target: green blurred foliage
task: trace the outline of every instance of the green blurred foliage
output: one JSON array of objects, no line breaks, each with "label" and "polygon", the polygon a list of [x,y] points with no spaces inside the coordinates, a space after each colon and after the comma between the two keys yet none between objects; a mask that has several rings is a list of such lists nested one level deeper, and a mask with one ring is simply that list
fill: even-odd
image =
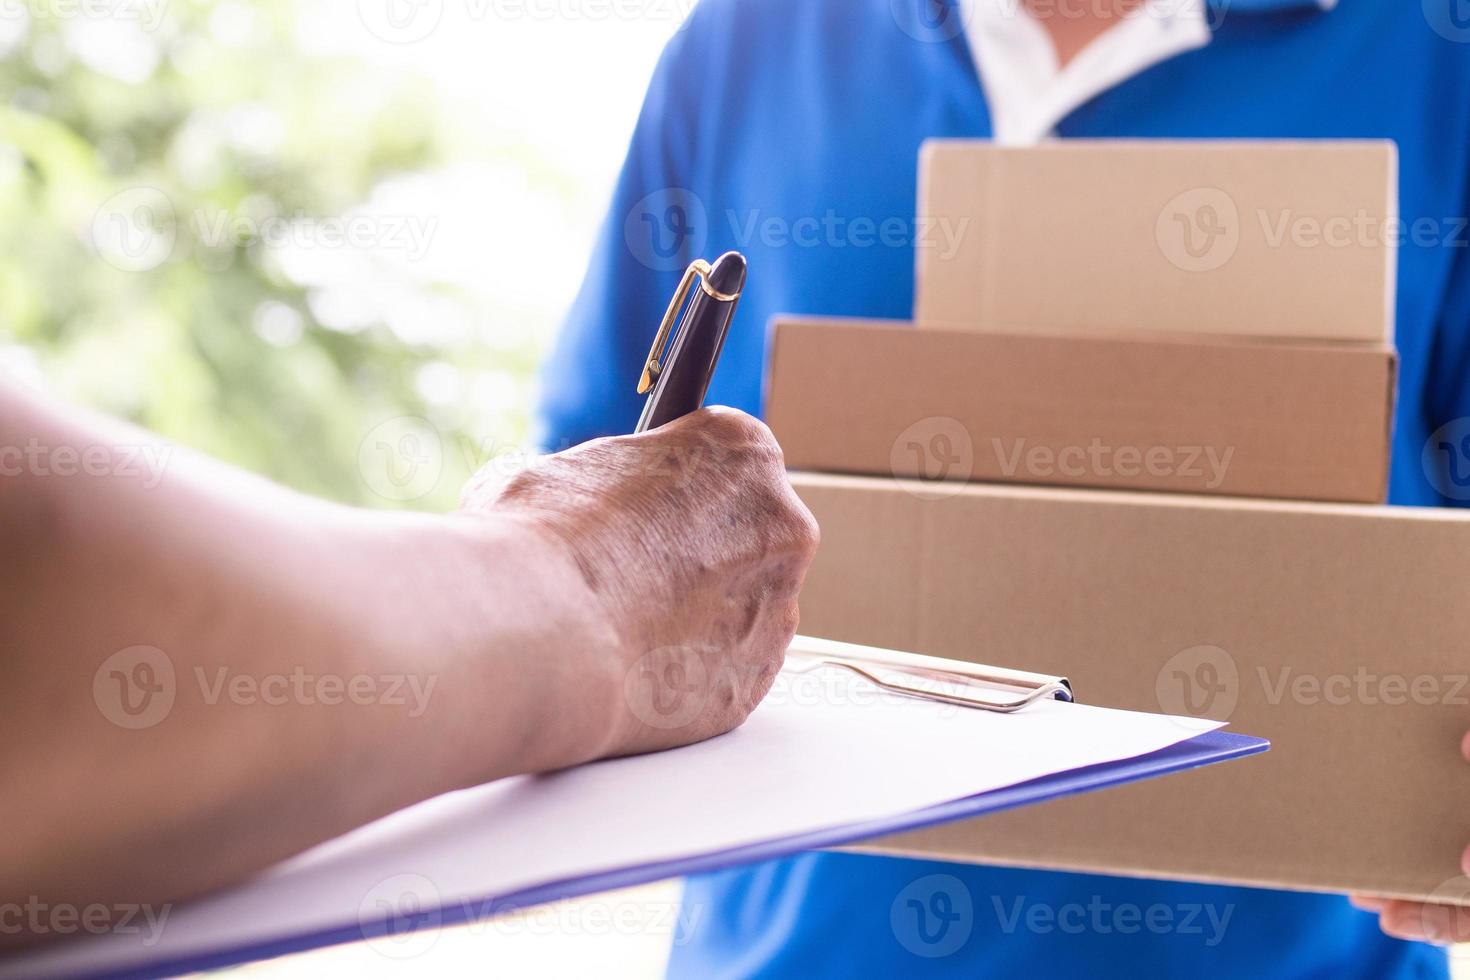
[{"label": "green blurred foliage", "polygon": [[[208,0],[172,0],[137,58],[157,60],[146,76],[130,83],[100,72],[78,56],[66,17],[44,17],[43,0],[31,0],[23,38],[0,57],[0,346],[25,351],[57,392],[306,491],[357,504],[452,508],[460,485],[489,445],[518,445],[525,431],[524,396],[506,400],[494,419],[476,415],[424,390],[448,363],[455,377],[489,376],[525,389],[538,353],[526,342],[487,349],[472,336],[434,344],[403,339],[381,321],[332,330],[313,312],[310,285],[292,280],[263,245],[244,236],[220,242],[213,217],[333,216],[363,203],[382,180],[444,164],[454,141],[427,82],[344,57],[302,53],[295,42],[294,4],[285,0],[252,3],[249,32],[221,32],[218,16],[240,8]],[[399,416],[428,417],[443,436],[444,472],[430,493],[410,501],[385,500],[359,470],[358,449],[379,422]],[[137,271],[109,262],[96,234],[103,221],[147,222],[172,235],[172,246],[155,266]],[[416,287],[474,312],[452,284],[418,283]],[[127,195],[160,193],[166,209],[136,206]],[[107,211],[118,200],[127,205],[120,217]]]}]

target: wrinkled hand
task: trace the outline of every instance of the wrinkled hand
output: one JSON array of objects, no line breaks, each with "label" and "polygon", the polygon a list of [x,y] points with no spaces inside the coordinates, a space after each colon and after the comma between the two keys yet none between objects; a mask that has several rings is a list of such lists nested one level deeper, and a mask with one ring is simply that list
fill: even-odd
[{"label": "wrinkled hand", "polygon": [[[1356,894],[1349,897],[1353,904],[1359,908],[1379,915],[1380,927],[1386,934],[1396,938],[1421,941],[1444,945],[1470,941],[1470,907],[1433,903],[1426,903]],[[1470,901],[1470,881],[1458,879],[1459,887],[1451,897]],[[1470,732],[1461,738],[1461,756],[1470,762]],[[1462,874],[1470,877],[1470,846],[1461,855]]]},{"label": "wrinkled hand", "polygon": [[599,439],[545,459],[505,481],[477,477],[465,491],[465,509],[509,516],[531,527],[574,567],[588,610],[604,631],[591,641],[552,637],[542,656],[567,657],[566,676],[574,677],[582,696],[573,710],[587,713],[602,731],[588,757],[631,754],[685,744],[726,732],[742,722],[769,690],[798,622],[797,595],[818,542],[817,524],[789,485],[779,447],[763,423],[735,410],[707,408],[642,435]]}]

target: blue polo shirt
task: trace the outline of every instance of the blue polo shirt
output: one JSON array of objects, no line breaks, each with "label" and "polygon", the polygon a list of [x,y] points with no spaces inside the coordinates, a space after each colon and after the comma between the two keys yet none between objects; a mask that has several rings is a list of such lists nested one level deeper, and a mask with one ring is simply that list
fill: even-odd
[{"label": "blue polo shirt", "polygon": [[[587,277],[545,371],[541,441],[552,449],[633,427],[641,407],[632,387],[664,305],[688,259],[738,248],[749,257],[751,276],[708,400],[759,412],[767,320],[777,312],[907,318],[912,310],[915,184],[919,145],[928,137],[988,137],[992,131],[984,93],[964,35],[941,0],[701,0],[658,65]],[[810,854],[688,881],[689,929],[676,936],[670,974],[697,978],[802,975],[1006,976],[1010,975],[1444,977],[1444,952],[1383,937],[1375,920],[1339,897],[830,854]],[[1058,137],[1390,138],[1400,147],[1402,237],[1396,334],[1402,364],[1390,496],[1399,504],[1456,505],[1470,498],[1470,73],[1470,9],[1465,0],[1352,0],[1327,11],[1311,0],[1214,0],[1211,43],[1147,69],[1078,107],[1057,126]]]}]

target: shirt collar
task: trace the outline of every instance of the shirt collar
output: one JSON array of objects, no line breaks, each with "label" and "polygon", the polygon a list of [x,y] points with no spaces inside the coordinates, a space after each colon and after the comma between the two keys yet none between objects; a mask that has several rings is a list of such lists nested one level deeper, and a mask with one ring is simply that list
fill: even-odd
[{"label": "shirt collar", "polygon": [[1084,103],[1161,62],[1211,43],[1214,31],[1230,16],[1301,10],[1330,10],[1337,0],[1147,0],[1140,11],[1110,28],[1086,47],[1064,67],[1059,67],[1047,31],[1024,10],[1021,0],[957,0],[989,106],[994,140],[1005,145],[1027,145],[1048,137],[1060,121]]}]

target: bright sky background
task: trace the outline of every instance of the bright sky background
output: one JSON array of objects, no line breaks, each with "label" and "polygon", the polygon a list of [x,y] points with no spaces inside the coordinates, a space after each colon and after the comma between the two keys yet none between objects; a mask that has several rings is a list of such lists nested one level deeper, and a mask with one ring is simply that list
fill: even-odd
[{"label": "bright sky background", "polygon": [[[371,111],[406,71],[429,81],[438,113],[449,117],[457,142],[451,163],[438,170],[388,179],[353,213],[391,222],[404,216],[432,228],[420,253],[380,247],[278,248],[274,251],[286,275],[309,288],[313,315],[325,327],[351,331],[381,320],[405,342],[453,350],[466,339],[495,351],[544,350],[575,293],[658,54],[687,17],[694,0],[299,0],[295,41],[299,56],[348,56],[383,68],[382,92],[365,85],[355,96]],[[126,87],[146,86],[160,63],[169,15],[190,0],[95,0],[116,16],[65,16],[64,50],[39,44],[32,55],[42,65],[74,57]],[[470,406],[489,431],[509,411],[534,401],[534,382],[493,370],[473,372],[449,359],[429,366],[418,385],[427,399]],[[199,113],[174,153],[182,171],[215,165],[221,145],[244,145],[267,154],[280,138],[280,121],[266,106],[246,104],[221,113]],[[0,0],[0,55],[25,38],[30,20],[68,11],[85,0]],[[262,31],[262,12],[244,0],[223,0],[210,15],[209,33],[218,45],[241,44]],[[256,328],[287,344],[300,332],[299,322],[283,319]],[[186,63],[187,72],[207,79],[209,63]],[[444,285],[459,287],[467,301],[445,298]]]},{"label": "bright sky background", "polygon": [[[310,0],[301,17],[300,38],[303,50],[350,54],[391,69],[410,69],[431,79],[443,103],[467,132],[508,146],[533,145],[573,184],[571,204],[529,191],[517,167],[470,164],[436,175],[432,181],[408,181],[386,188],[373,205],[383,211],[434,215],[438,221],[429,255],[416,272],[492,292],[496,306],[523,304],[531,319],[558,315],[572,299],[658,55],[688,13],[690,0]],[[384,18],[391,12],[405,28],[397,30]]]}]

